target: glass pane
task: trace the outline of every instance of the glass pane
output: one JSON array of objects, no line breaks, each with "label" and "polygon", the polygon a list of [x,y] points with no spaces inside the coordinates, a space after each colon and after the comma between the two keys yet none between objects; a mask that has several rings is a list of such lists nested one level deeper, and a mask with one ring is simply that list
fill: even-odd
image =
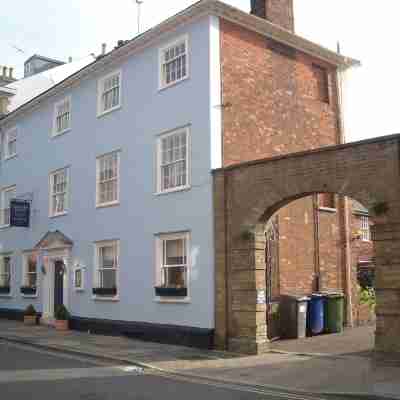
[{"label": "glass pane", "polygon": [[27,277],[27,283],[28,287],[36,287],[36,283],[37,277],[36,273],[29,273]]},{"label": "glass pane", "polygon": [[174,240],[165,240],[165,265],[181,265],[186,264],[185,245],[185,239],[178,239]]},{"label": "glass pane", "polygon": [[113,246],[104,246],[99,249],[100,253],[100,268],[114,268],[115,264],[115,250]]},{"label": "glass pane", "polygon": [[100,275],[100,287],[105,288],[115,288],[116,286],[116,271],[114,270],[110,270],[104,269],[106,270],[101,270],[99,271]]},{"label": "glass pane", "polygon": [[75,287],[77,288],[81,288],[82,286],[82,271],[80,270],[76,270],[75,273]]},{"label": "glass pane", "polygon": [[163,268],[163,285],[166,287],[178,288],[182,288],[186,287],[186,267],[170,267],[166,268]]}]

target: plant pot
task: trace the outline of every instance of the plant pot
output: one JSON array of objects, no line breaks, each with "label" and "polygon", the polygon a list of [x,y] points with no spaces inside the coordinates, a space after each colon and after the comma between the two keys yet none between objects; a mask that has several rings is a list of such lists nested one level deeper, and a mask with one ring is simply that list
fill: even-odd
[{"label": "plant pot", "polygon": [[55,322],[55,326],[56,330],[61,331],[65,331],[69,330],[69,321],[67,320],[56,320]]},{"label": "plant pot", "polygon": [[32,326],[37,325],[37,318],[36,314],[35,316],[28,315],[30,316],[24,316],[24,324],[30,326]]}]

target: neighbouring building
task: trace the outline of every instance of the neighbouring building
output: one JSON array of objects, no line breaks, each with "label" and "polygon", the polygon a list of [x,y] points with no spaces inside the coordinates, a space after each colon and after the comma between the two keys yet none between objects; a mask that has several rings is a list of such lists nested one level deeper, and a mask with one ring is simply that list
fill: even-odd
[{"label": "neighbouring building", "polygon": [[[220,315],[216,312],[214,230],[212,170],[237,163],[343,143],[338,76],[359,63],[294,35],[293,3],[289,0],[252,1],[252,16],[216,0],[203,0],[134,39],[126,42],[52,86],[25,95],[23,78],[0,124],[2,139],[2,165],[0,169],[1,228],[0,233],[0,314],[17,316],[31,302],[42,315],[42,320],[51,325],[57,305],[65,304],[72,314],[71,327],[88,331],[123,333],[148,339],[211,347],[216,320]],[[272,304],[282,293],[308,294],[316,290],[345,290],[343,272],[347,262],[343,241],[351,229],[346,222],[346,201],[333,194],[316,194],[299,200],[279,211],[265,229],[267,237],[268,301]],[[31,217],[29,228],[10,227],[10,200],[15,198],[30,201]],[[53,68],[52,72],[65,68],[67,64]]]},{"label": "neighbouring building", "polygon": [[44,71],[49,70],[62,65],[65,64],[64,62],[35,54],[25,61],[24,66],[24,77],[26,78]]}]

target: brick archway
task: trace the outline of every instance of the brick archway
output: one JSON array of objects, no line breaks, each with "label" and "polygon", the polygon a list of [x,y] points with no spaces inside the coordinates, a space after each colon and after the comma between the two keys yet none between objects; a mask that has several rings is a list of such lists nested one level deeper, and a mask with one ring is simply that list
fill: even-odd
[{"label": "brick archway", "polygon": [[373,235],[377,273],[377,316],[376,349],[380,351],[391,351],[400,352],[400,245],[400,134],[358,142],[235,165],[214,171],[214,193],[216,272],[216,329],[215,340],[217,347],[253,354],[262,352],[268,348],[265,306],[259,299],[265,289],[265,238],[263,227],[266,220],[282,207],[294,200],[314,193],[329,192],[352,198],[364,204],[375,217]]}]

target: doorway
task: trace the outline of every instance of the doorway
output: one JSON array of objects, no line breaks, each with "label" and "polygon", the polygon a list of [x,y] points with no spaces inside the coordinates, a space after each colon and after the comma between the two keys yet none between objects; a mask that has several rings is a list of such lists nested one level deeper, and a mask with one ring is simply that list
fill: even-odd
[{"label": "doorway", "polygon": [[54,264],[54,311],[56,312],[59,306],[63,305],[64,303],[64,280],[65,266],[63,261],[61,260],[56,260]]}]

